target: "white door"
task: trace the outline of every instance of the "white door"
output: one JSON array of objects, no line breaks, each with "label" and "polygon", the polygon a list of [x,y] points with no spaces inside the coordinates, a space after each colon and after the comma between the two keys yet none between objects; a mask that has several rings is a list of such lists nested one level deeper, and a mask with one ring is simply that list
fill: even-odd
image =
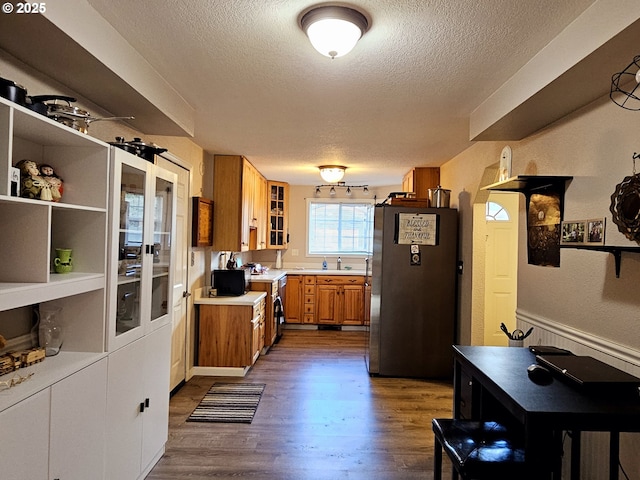
[{"label": "white door", "polygon": [[492,192],[487,202],[485,284],[484,345],[508,345],[508,337],[500,330],[500,324],[504,322],[510,332],[515,329],[515,313],[517,302],[518,221],[519,193],[496,193]]},{"label": "white door", "polygon": [[188,290],[189,219],[189,199],[190,171],[171,161],[158,157],[158,165],[178,175],[176,191],[177,204],[176,209],[175,256],[173,278],[173,312],[172,323],[173,327],[171,351],[171,368],[170,391],[186,379],[187,363],[187,322],[188,302],[185,295]]}]

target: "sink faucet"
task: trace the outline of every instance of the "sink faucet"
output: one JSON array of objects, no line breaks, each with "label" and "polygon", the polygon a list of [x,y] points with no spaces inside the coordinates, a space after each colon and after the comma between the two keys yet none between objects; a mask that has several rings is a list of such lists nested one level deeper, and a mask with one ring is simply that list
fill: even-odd
[{"label": "sink faucet", "polygon": [[339,256],[337,259],[337,270],[341,270],[342,262],[341,258]]}]

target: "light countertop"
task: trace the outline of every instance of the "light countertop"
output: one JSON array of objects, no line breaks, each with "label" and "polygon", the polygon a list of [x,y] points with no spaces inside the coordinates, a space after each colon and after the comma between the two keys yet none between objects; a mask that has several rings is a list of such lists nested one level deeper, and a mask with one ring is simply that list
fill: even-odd
[{"label": "light countertop", "polygon": [[201,305],[220,305],[243,306],[252,306],[259,302],[262,298],[266,297],[266,292],[252,291],[240,296],[229,296],[209,297],[207,294],[209,287],[204,287],[202,288],[196,289],[194,303]]}]

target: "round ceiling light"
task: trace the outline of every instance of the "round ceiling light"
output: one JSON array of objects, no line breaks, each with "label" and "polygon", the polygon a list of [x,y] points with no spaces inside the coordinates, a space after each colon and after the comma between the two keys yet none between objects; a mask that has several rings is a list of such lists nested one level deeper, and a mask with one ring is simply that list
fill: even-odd
[{"label": "round ceiling light", "polygon": [[322,54],[331,58],[340,57],[350,52],[368,28],[368,21],[363,14],[351,8],[340,6],[322,6],[313,9],[304,14],[300,21],[301,26],[315,49]]},{"label": "round ceiling light", "polygon": [[336,183],[340,181],[344,176],[346,168],[345,166],[333,165],[324,165],[319,167],[321,177],[328,183]]}]

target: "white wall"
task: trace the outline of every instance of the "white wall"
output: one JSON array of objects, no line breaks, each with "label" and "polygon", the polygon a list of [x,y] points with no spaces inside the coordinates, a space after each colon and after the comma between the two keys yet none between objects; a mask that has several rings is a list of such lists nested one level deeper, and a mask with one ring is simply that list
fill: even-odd
[{"label": "white wall", "polygon": [[[639,246],[619,233],[609,210],[611,195],[623,178],[632,174],[632,155],[640,149],[640,112],[627,111],[614,104],[607,96],[587,106],[530,137],[518,142],[482,142],[476,144],[441,167],[441,183],[451,189],[454,206],[459,208],[461,225],[461,256],[467,266],[461,279],[460,310],[461,343],[471,343],[473,316],[471,300],[474,287],[469,267],[472,256],[472,205],[484,167],[497,162],[504,145],[509,144],[513,151],[513,174],[567,175],[574,177],[566,190],[564,220],[606,217],[606,245]],[[526,257],[526,225],[523,200],[521,202],[517,315],[520,326],[535,327],[530,343],[554,344],[568,348],[578,354],[592,355],[640,377],[640,298],[637,287],[640,283],[640,254],[623,254],[620,278],[615,277],[613,254],[562,248],[560,269],[528,265]],[[606,457],[603,453],[604,439],[600,436],[587,436],[583,449],[583,479],[606,478]],[[638,434],[624,436],[621,460],[627,472],[640,470],[640,459],[632,452],[640,446]]]}]

